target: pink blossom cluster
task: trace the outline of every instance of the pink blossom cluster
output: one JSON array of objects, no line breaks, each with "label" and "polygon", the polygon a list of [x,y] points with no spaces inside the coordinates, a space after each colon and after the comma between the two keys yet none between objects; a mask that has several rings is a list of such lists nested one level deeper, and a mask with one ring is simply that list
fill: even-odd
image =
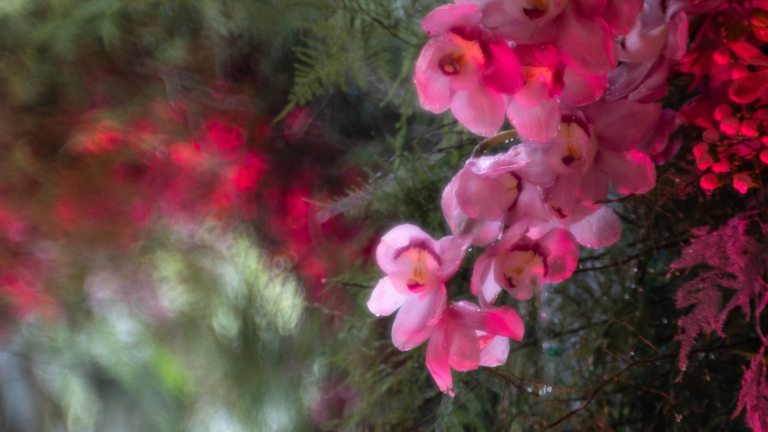
[{"label": "pink blossom cluster", "polygon": [[[414,79],[422,107],[437,114],[449,109],[460,123],[479,136],[494,136],[508,118],[521,142],[504,153],[470,158],[444,189],[441,206],[452,235],[436,240],[414,225],[399,225],[384,235],[376,252],[376,260],[386,276],[379,281],[368,302],[369,309],[378,316],[396,313],[391,336],[395,347],[407,351],[427,341],[426,364],[439,389],[453,396],[451,372],[504,364],[509,350],[509,339],[522,340],[525,323],[511,307],[494,305],[503,290],[518,302],[532,299],[546,284],[567,280],[577,267],[580,245],[590,248],[605,248],[620,239],[621,223],[613,210],[604,204],[610,194],[644,194],[655,186],[654,158],[660,158],[677,123],[677,114],[662,109],[658,100],[666,94],[666,77],[673,61],[684,56],[688,37],[687,12],[709,7],[712,2],[673,0],[461,0],[436,8],[421,23],[429,38],[417,61]],[[485,248],[474,264],[469,290],[478,298],[477,304],[466,301],[447,304],[446,286],[470,246]]]}]

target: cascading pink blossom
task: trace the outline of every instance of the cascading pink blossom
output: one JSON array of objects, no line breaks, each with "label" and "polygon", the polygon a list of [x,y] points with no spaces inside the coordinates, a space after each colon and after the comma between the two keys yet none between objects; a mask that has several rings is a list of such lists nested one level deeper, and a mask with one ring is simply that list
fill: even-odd
[{"label": "cascading pink blossom", "polygon": [[[654,159],[660,160],[671,151],[666,144],[679,119],[656,102],[667,92],[659,77],[664,77],[669,63],[685,54],[688,15],[702,2],[642,0],[457,0],[454,4],[437,7],[421,23],[429,38],[416,63],[414,79],[421,107],[438,114],[450,109],[457,120],[476,135],[493,136],[508,118],[521,142],[500,154],[469,158],[443,190],[441,208],[452,235],[436,241],[414,225],[400,225],[383,236],[375,257],[384,274],[372,294],[367,306],[376,316],[397,313],[392,331],[393,344],[405,351],[428,340],[426,364],[439,389],[453,396],[451,371],[468,371],[483,366],[498,366],[506,361],[510,339],[522,340],[524,323],[512,308],[492,305],[504,291],[520,302],[533,298],[548,284],[566,281],[577,267],[580,246],[603,249],[619,240],[622,226],[614,211],[604,203],[610,194],[644,194],[656,186]],[[464,301],[447,305],[445,282],[454,275],[469,245],[486,248],[476,259],[469,289],[478,299],[479,305]]]}]

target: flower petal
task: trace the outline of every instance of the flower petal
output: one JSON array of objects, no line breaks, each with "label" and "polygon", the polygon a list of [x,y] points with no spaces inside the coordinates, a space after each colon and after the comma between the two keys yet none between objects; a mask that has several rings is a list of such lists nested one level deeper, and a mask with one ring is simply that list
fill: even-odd
[{"label": "flower petal", "polygon": [[556,99],[548,98],[543,99],[539,104],[531,106],[526,106],[519,103],[513,98],[507,108],[507,116],[522,138],[542,143],[546,142],[556,135],[561,123],[560,106]]},{"label": "flower petal", "polygon": [[497,40],[488,44],[489,55],[489,61],[486,65],[485,74],[483,78],[484,83],[500,93],[513,94],[519,90],[523,84],[522,71],[521,66],[514,52],[504,40]]},{"label": "flower petal", "polygon": [[625,35],[631,30],[643,8],[643,0],[609,0],[606,5],[603,17],[614,35]]},{"label": "flower petal", "polygon": [[655,166],[648,155],[639,151],[634,150],[624,153],[617,153],[607,149],[603,149],[599,152],[596,162],[599,169],[606,174],[614,187],[619,193],[626,194],[642,194],[651,190],[656,184]]},{"label": "flower petal", "polygon": [[403,294],[393,286],[389,277],[383,277],[375,287],[367,304],[368,309],[376,316],[389,316],[403,304],[409,297],[407,294]]},{"label": "flower petal", "polygon": [[640,86],[654,65],[654,63],[648,62],[646,63],[623,63],[619,65],[608,74],[608,87],[604,94],[605,101],[615,101],[626,97]]},{"label": "flower petal", "polygon": [[496,221],[486,221],[471,219],[461,208],[456,197],[456,192],[457,176],[455,176],[444,189],[441,200],[441,206],[444,217],[454,235],[469,238],[472,245],[484,246],[496,240],[500,234],[502,223],[500,220]]},{"label": "flower petal", "polygon": [[489,342],[487,346],[480,351],[479,365],[486,367],[495,367],[506,363],[509,351],[509,338],[501,336],[496,336]]},{"label": "flower petal", "polygon": [[504,122],[505,107],[504,98],[498,93],[490,89],[483,85],[479,84],[472,91],[459,91],[455,94],[451,103],[451,110],[458,121],[473,133],[482,136],[490,137],[498,131]]},{"label": "flower petal", "polygon": [[732,82],[729,89],[729,95],[731,100],[740,104],[746,104],[754,101],[765,94],[768,89],[768,68],[759,72],[753,72]]},{"label": "flower petal", "polygon": [[602,15],[606,5],[607,0],[580,0],[572,2],[579,13],[583,16],[590,17],[594,17]]},{"label": "flower petal", "polygon": [[566,230],[560,229],[553,229],[540,239],[540,243],[546,252],[547,272],[545,279],[548,282],[560,282],[570,277],[577,266],[579,255],[579,251],[578,246],[572,234]]},{"label": "flower petal", "polygon": [[501,286],[495,280],[493,270],[494,259],[487,252],[480,255],[475,262],[472,275],[470,288],[473,295],[478,297],[481,305],[491,305],[501,291]]},{"label": "flower petal", "polygon": [[462,4],[460,5],[443,5],[436,8],[429,13],[421,22],[421,26],[424,31],[431,36],[446,34],[454,28],[472,28],[478,26],[481,20],[481,11],[478,6],[471,4]]},{"label": "flower petal", "polygon": [[608,28],[602,20],[591,20],[581,17],[569,9],[564,13],[563,26],[558,43],[564,63],[569,67],[573,67],[575,71],[587,75],[601,75],[609,73],[617,64],[613,56],[613,42]]},{"label": "flower petal", "polygon": [[670,37],[665,50],[664,55],[668,58],[674,60],[681,60],[687,51],[687,45],[689,36],[688,17],[685,12],[679,12],[673,16],[669,23],[670,33]]},{"label": "flower petal", "polygon": [[451,86],[451,78],[443,73],[439,67],[440,58],[450,52],[451,46],[450,42],[438,38],[434,38],[427,41],[420,54],[416,63],[414,77],[414,81],[421,107],[433,113],[441,113],[447,110],[450,106],[452,93]]},{"label": "flower petal", "polygon": [[451,368],[457,371],[468,371],[477,369],[479,365],[480,353],[480,346],[476,331],[474,329],[464,326],[460,323],[452,320],[446,324],[446,337],[449,342],[449,364]]},{"label": "flower petal", "polygon": [[621,223],[619,219],[609,207],[603,206],[598,211],[576,223],[570,226],[570,231],[581,245],[594,249],[606,247],[611,245],[620,239],[621,235]]},{"label": "flower petal", "polygon": [[655,28],[644,28],[639,21],[624,39],[620,47],[620,51],[619,56],[620,60],[630,62],[647,62],[652,61],[661,54],[666,45],[669,38],[669,29],[668,24],[664,23]]},{"label": "flower petal", "polygon": [[402,351],[406,351],[415,348],[428,338],[433,328],[439,321],[445,308],[446,296],[446,290],[444,285],[427,291],[423,294],[410,296],[402,305],[394,321],[392,329],[392,341],[395,346]]},{"label": "flower petal", "polygon": [[455,395],[452,390],[452,378],[449,363],[449,356],[448,345],[442,328],[444,325],[440,324],[433,333],[428,344],[426,354],[426,365],[430,374],[440,390],[452,397]]},{"label": "flower petal", "polygon": [[607,75],[582,75],[577,73],[568,67],[564,73],[563,79],[564,83],[564,90],[560,97],[561,102],[576,106],[581,106],[589,104],[599,99],[603,95],[608,84]]},{"label": "flower petal", "polygon": [[464,257],[464,255],[468,246],[468,239],[454,236],[446,236],[439,240],[436,246],[437,252],[441,258],[440,276],[441,280],[447,280],[455,273]]},{"label": "flower petal", "polygon": [[490,309],[485,314],[484,326],[481,330],[488,333],[505,337],[519,341],[523,339],[525,331],[524,323],[516,310],[508,306],[501,306],[501,307]]},{"label": "flower petal", "polygon": [[[502,184],[495,178],[476,175],[472,170],[465,167],[458,173],[458,183],[456,189],[456,198],[462,210],[471,218],[489,220],[497,220],[509,207],[513,203],[501,198],[505,192]],[[514,197],[516,200],[518,192],[514,190]]]},{"label": "flower petal", "polygon": [[625,151],[638,147],[656,124],[661,114],[661,105],[656,103],[649,104],[620,100],[608,103],[600,101],[592,105],[587,109],[586,113],[599,140],[600,146],[617,151]]}]

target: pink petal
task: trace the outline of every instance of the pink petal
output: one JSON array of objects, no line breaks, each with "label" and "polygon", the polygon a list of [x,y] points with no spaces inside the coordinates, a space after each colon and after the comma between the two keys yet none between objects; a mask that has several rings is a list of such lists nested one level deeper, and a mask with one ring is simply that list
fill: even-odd
[{"label": "pink petal", "polygon": [[488,305],[492,304],[501,291],[501,286],[495,280],[493,273],[493,266],[494,260],[487,252],[480,255],[475,262],[470,286],[472,294],[478,297],[481,304]]},{"label": "pink petal", "polygon": [[376,316],[389,316],[403,304],[410,296],[402,293],[394,287],[388,277],[383,277],[375,287],[367,304],[368,309]]},{"label": "pink petal", "polygon": [[645,104],[623,100],[619,100],[610,103],[598,102],[589,107],[586,112],[599,139],[600,146],[617,151],[625,151],[638,147],[656,124],[660,116],[661,110],[661,104]]},{"label": "pink petal", "polygon": [[418,58],[415,69],[414,78],[414,83],[419,97],[420,105],[425,109],[434,113],[441,113],[445,111],[449,108],[452,94],[450,77],[442,73],[439,67],[440,58],[450,52],[451,44],[445,40],[439,39],[430,39],[425,45]]},{"label": "pink petal", "polygon": [[489,55],[489,61],[486,65],[485,72],[483,79],[484,83],[500,93],[512,94],[518,91],[523,85],[522,68],[513,50],[502,39],[488,44]]},{"label": "pink petal", "polygon": [[424,31],[431,36],[441,35],[447,33],[455,28],[474,28],[480,23],[482,14],[480,8],[475,5],[469,4],[462,4],[460,5],[446,5],[440,6],[433,10],[422,20],[421,26]]},{"label": "pink petal", "polygon": [[455,273],[464,257],[465,252],[468,246],[468,239],[452,236],[446,236],[439,240],[436,247],[438,253],[442,261],[440,271],[440,276],[441,280],[447,280]]},{"label": "pink petal", "polygon": [[527,224],[523,222],[524,223],[513,223],[505,230],[502,236],[497,243],[489,247],[486,251],[493,255],[508,250],[525,237],[527,230]]},{"label": "pink petal", "polygon": [[647,62],[652,61],[661,54],[666,45],[669,38],[669,28],[666,23],[651,29],[645,28],[638,22],[629,34],[625,37],[620,51],[619,58],[624,61],[631,62]]},{"label": "pink petal", "polygon": [[470,159],[466,165],[473,173],[489,177],[495,177],[506,174],[512,171],[516,171],[529,164],[530,158],[526,146],[517,145],[510,148],[508,152],[492,156],[486,156]]},{"label": "pink petal", "polygon": [[494,2],[489,3],[484,9],[482,24],[496,34],[510,40],[522,42],[528,42],[540,35],[538,33],[539,28],[538,24],[529,20],[523,16],[516,17],[512,16],[506,11],[502,2]]},{"label": "pink petal", "polygon": [[495,367],[506,363],[509,351],[509,339],[502,336],[496,336],[491,340],[487,346],[480,351],[479,365],[487,367]]},{"label": "pink petal", "polygon": [[671,61],[663,57],[659,57],[657,61],[653,63],[648,73],[639,84],[636,88],[635,88],[627,95],[627,99],[631,101],[644,102],[654,102],[664,97],[667,93],[668,86],[667,82],[672,64]]},{"label": "pink petal", "polygon": [[460,91],[456,93],[451,103],[451,110],[458,121],[473,133],[482,136],[490,137],[498,131],[504,122],[504,117],[505,105],[503,97],[498,93],[490,89],[483,85],[477,85],[472,91]]},{"label": "pink petal", "polygon": [[676,151],[675,146],[669,143],[670,136],[675,132],[681,123],[681,117],[680,113],[674,110],[664,109],[657,124],[653,129],[651,134],[647,136],[640,149],[651,156],[657,164],[665,162],[674,155]]},{"label": "pink petal", "polygon": [[732,51],[741,59],[746,63],[756,66],[768,66],[768,57],[759,49],[744,39],[739,39],[738,41],[729,43],[729,45]]},{"label": "pink petal", "polygon": [[[547,159],[548,155],[550,142],[544,144],[530,141],[526,141],[521,144],[527,148],[527,152],[530,156],[531,162],[519,170],[518,172],[525,182],[515,210],[519,209],[523,204],[522,202],[524,198],[531,200],[530,192],[535,192],[537,188],[530,188],[526,186],[529,184],[539,187],[548,187],[552,185],[557,178],[557,174],[550,167]],[[525,196],[527,192],[529,196]]]},{"label": "pink petal", "polygon": [[566,68],[563,78],[564,84],[564,90],[560,97],[561,102],[576,106],[581,106],[589,104],[599,99],[603,95],[608,84],[608,80],[606,75],[581,75],[575,72],[571,68]]},{"label": "pink petal", "polygon": [[604,97],[605,101],[613,101],[624,98],[640,86],[649,74],[649,72],[653,67],[655,63],[623,63],[608,74],[608,87],[605,92]]},{"label": "pink petal", "polygon": [[739,79],[732,82],[729,89],[729,95],[731,100],[737,103],[744,104],[750,103],[756,100],[765,94],[768,89],[768,69],[758,72],[753,72]]},{"label": "pink petal", "polygon": [[386,274],[394,273],[400,270],[396,258],[397,252],[412,243],[425,243],[429,245],[434,244],[434,240],[420,228],[414,225],[408,224],[403,224],[393,228],[382,237],[377,247],[376,254],[376,259],[379,266]]},{"label": "pink petal", "polygon": [[519,341],[523,339],[525,331],[524,323],[517,312],[513,308],[506,306],[490,309],[485,314],[484,326],[481,330],[488,333],[505,337]]},{"label": "pink petal", "polygon": [[549,43],[547,44],[531,44],[517,45],[514,50],[521,64],[527,66],[542,67],[546,67],[554,70],[558,67],[561,60],[559,51],[556,45]]},{"label": "pink petal", "polygon": [[671,60],[680,60],[686,54],[689,34],[688,17],[685,12],[681,12],[674,15],[669,24],[670,32],[670,36],[664,55]]},{"label": "pink petal", "polygon": [[614,35],[625,35],[631,30],[643,8],[643,0],[609,0],[606,5],[603,17]]},{"label": "pink petal", "polygon": [[513,125],[523,139],[541,142],[545,142],[554,137],[560,126],[561,119],[559,103],[554,99],[546,98],[537,105],[531,107],[527,107],[518,103],[514,100],[510,103],[507,109],[507,115]]},{"label": "pink petal", "polygon": [[464,326],[459,322],[449,321],[446,326],[446,337],[449,342],[449,364],[451,368],[457,371],[468,371],[477,369],[479,365],[480,349],[478,338],[475,330]]},{"label": "pink petal", "polygon": [[[566,224],[565,220],[573,220],[573,217],[578,215],[580,207],[591,206],[597,201],[605,199],[608,193],[608,181],[607,176],[598,170],[590,169],[585,174],[577,173],[561,176],[549,192],[548,201],[557,208],[552,208],[558,213],[562,213],[561,217]],[[584,216],[582,214],[579,219]]]},{"label": "pink petal", "polygon": [[499,219],[512,203],[503,198],[505,192],[502,184],[495,178],[491,178],[475,174],[471,169],[465,167],[458,174],[458,181],[456,189],[456,198],[461,209],[471,218],[490,220],[495,220]]},{"label": "pink petal", "polygon": [[547,255],[546,259],[548,271],[546,277],[546,281],[551,282],[559,282],[564,280],[571,276],[577,265],[579,256],[579,251],[578,246],[572,234],[566,230],[560,229],[553,229],[539,240]]},{"label": "pink petal", "polygon": [[572,2],[577,11],[582,15],[588,17],[594,17],[602,15],[606,5],[607,0],[572,0]]},{"label": "pink petal", "polygon": [[579,244],[595,249],[610,246],[621,238],[621,222],[609,207],[603,206],[596,212],[577,223],[571,225],[569,229]]},{"label": "pink petal", "polygon": [[507,222],[513,226],[519,225],[526,229],[531,229],[531,226],[547,222],[551,220],[551,216],[544,201],[543,189],[535,185],[526,183],[524,185],[516,206],[508,216]]},{"label": "pink petal", "polygon": [[580,17],[572,11],[567,10],[564,17],[562,31],[558,43],[565,65],[569,67],[573,67],[575,71],[587,75],[602,75],[607,74],[617,65],[613,55],[613,42],[608,28],[602,20],[591,20]]},{"label": "pink petal", "polygon": [[655,166],[648,155],[639,151],[634,150],[624,153],[617,153],[607,149],[602,149],[598,155],[597,160],[597,164],[600,170],[606,174],[616,190],[620,193],[625,194],[642,194],[651,190],[655,185],[656,181],[655,170]]},{"label": "pink petal", "polygon": [[445,308],[446,296],[446,291],[443,285],[422,294],[410,296],[402,305],[394,321],[392,329],[392,341],[395,346],[402,351],[406,351],[415,348],[428,338],[433,328],[439,321]]},{"label": "pink petal", "polygon": [[456,198],[456,193],[457,176],[455,176],[444,189],[441,200],[441,206],[444,217],[454,235],[469,238],[472,245],[484,246],[497,239],[500,234],[502,221],[483,221],[469,218],[465,212],[460,207]]},{"label": "pink petal", "polygon": [[455,395],[452,390],[452,377],[448,359],[449,357],[448,345],[444,333],[444,323],[436,328],[429,341],[426,353],[426,362],[427,368],[438,387],[442,391],[448,394],[452,397]]}]

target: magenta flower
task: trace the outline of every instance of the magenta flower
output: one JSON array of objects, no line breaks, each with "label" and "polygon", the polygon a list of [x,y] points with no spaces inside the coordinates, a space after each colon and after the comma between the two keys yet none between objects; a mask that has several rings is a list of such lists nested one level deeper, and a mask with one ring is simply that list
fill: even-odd
[{"label": "magenta flower", "polygon": [[462,259],[467,245],[464,241],[452,236],[444,237],[437,242],[415,225],[404,224],[393,228],[383,236],[376,250],[376,259],[379,266],[388,275],[379,280],[367,303],[369,310],[377,316],[387,316],[399,309],[392,328],[392,341],[397,348],[404,351],[414,348],[428,338],[431,330],[441,317],[446,301],[446,289],[443,283],[454,274]]},{"label": "magenta flower", "polygon": [[516,206],[522,188],[521,177],[515,172],[526,166],[528,159],[524,146],[517,146],[503,154],[469,159],[464,166],[454,177],[444,190],[441,202],[444,216],[454,235],[468,238],[471,244],[484,246],[499,238],[505,215]]},{"label": "magenta flower", "polygon": [[517,231],[509,230],[497,244],[493,245],[477,259],[473,272],[471,286],[472,293],[479,297],[481,304],[492,304],[503,288],[517,300],[528,300],[546,283],[558,282],[566,279],[572,274],[576,267],[579,251],[573,236],[568,231],[561,229],[553,229],[537,240],[532,239]]},{"label": "magenta flower", "polygon": [[421,106],[434,113],[441,113],[450,108],[456,119],[473,133],[483,136],[490,136],[497,132],[505,120],[506,97],[518,91],[522,84],[520,65],[513,51],[504,40],[496,37],[480,26],[481,16],[480,7],[470,4],[440,6],[422,20],[422,27],[431,37],[422,50],[416,64],[414,79]]},{"label": "magenta flower", "polygon": [[502,307],[483,309],[470,302],[460,301],[449,306],[440,321],[433,330],[427,347],[426,362],[429,372],[440,389],[453,397],[451,369],[458,371],[467,371],[474,370],[481,366],[494,367],[505,363],[509,350],[509,339],[522,340],[524,333],[524,323],[515,310],[510,307]]}]

